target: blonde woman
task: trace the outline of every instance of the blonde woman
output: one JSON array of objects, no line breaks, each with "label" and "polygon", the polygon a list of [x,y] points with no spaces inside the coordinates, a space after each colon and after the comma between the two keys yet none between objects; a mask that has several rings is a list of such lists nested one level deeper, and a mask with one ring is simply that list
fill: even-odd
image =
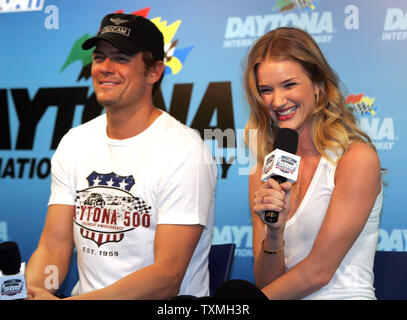
[{"label": "blonde woman", "polygon": [[[381,167],[377,153],[369,137],[358,128],[353,113],[345,107],[338,78],[327,62],[318,46],[309,34],[299,29],[284,27],[272,31],[264,35],[255,43],[249,54],[245,76],[245,88],[251,111],[246,129],[257,129],[257,164],[249,178],[249,195],[253,218],[254,269],[256,284],[269,299],[375,299],[373,284],[373,262],[377,245],[379,220],[382,203]],[[277,128],[289,128],[297,131],[299,137],[297,155],[301,156],[298,180],[293,184],[287,182],[280,185],[272,179],[262,183],[260,178],[265,155],[272,151],[273,141]],[[279,211],[279,220],[275,223],[269,223],[264,220],[265,211]]]}]

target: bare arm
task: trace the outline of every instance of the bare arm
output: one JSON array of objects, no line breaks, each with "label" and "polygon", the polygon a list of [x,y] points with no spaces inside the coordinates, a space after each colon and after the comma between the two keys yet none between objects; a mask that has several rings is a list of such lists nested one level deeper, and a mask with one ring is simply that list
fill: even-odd
[{"label": "bare arm", "polygon": [[[44,228],[39,241],[38,246],[30,258],[26,270],[26,279],[28,287],[32,287],[45,288],[45,279],[48,275],[45,271],[47,266],[53,265],[58,268],[59,280],[60,285],[67,274],[73,247],[73,224],[72,220],[74,212],[74,206],[66,205],[51,205],[48,209]],[[56,290],[49,290],[53,292]]]},{"label": "bare arm", "polygon": [[154,263],[151,265],[134,272],[122,278],[108,287],[77,296],[74,296],[68,299],[164,299],[176,296],[178,294],[181,283],[203,229],[202,225],[158,225],[155,238],[154,249]]},{"label": "bare arm", "polygon": [[[252,210],[253,230],[254,273],[257,286],[262,288],[281,275],[285,272],[284,250],[274,255],[265,253],[262,249],[262,242],[266,250],[276,251],[284,246],[283,233],[287,214],[286,210],[282,210],[285,205],[285,199],[282,187],[288,192],[290,188],[291,184],[285,184],[280,186],[277,182],[271,179],[266,182],[261,182],[261,176],[262,168],[258,165],[249,177],[249,197]],[[277,223],[273,224],[272,228],[268,227],[264,220],[265,210],[274,210],[280,212],[279,218]],[[273,192],[273,199],[268,195]],[[273,203],[266,203],[266,200],[269,200]],[[262,197],[265,201],[261,201]]]},{"label": "bare arm", "polygon": [[327,212],[313,246],[308,256],[288,271],[265,287],[262,291],[271,299],[300,299],[318,290],[329,282],[347,253],[359,235],[365,225],[381,187],[380,164],[376,152],[366,145],[361,143],[356,143],[341,159],[336,169],[335,186]]}]

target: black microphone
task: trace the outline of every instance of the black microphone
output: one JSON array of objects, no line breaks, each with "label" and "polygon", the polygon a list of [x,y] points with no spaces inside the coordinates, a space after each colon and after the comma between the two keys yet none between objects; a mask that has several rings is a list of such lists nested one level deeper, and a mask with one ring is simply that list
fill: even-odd
[{"label": "black microphone", "polygon": [[21,257],[20,252],[16,243],[11,241],[7,242],[0,243],[0,300],[8,300],[23,299],[27,297],[27,293],[24,273],[25,269],[25,264],[21,262]]},{"label": "black microphone", "polygon": [[232,279],[234,280],[229,280],[222,283],[215,291],[213,295],[213,300],[269,300],[260,289],[249,281],[237,279]]},{"label": "black microphone", "polygon": [[[265,157],[263,169],[262,180],[265,181],[271,178],[281,184],[288,180],[292,183],[297,180],[300,158],[299,156],[295,155],[298,145],[298,134],[295,130],[287,128],[282,128],[277,131],[273,146],[273,152],[269,154]],[[278,220],[279,213],[274,211],[266,211],[265,216],[265,220],[270,223],[276,223]]]}]

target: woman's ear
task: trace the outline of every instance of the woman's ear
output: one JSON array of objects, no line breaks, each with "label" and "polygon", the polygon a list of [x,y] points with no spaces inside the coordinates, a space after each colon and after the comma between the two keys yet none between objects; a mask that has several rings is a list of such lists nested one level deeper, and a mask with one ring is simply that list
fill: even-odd
[{"label": "woman's ear", "polygon": [[314,90],[314,94],[315,96],[319,96],[320,92],[320,87],[318,83],[314,83],[313,86]]},{"label": "woman's ear", "polygon": [[316,105],[319,103],[320,90],[321,92],[320,86],[316,83],[315,82],[313,86],[314,92],[315,101]]}]

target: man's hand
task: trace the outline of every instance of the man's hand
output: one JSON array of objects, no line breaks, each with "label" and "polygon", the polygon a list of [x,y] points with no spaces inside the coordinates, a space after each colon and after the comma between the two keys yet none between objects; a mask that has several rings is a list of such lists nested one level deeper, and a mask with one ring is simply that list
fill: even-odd
[{"label": "man's hand", "polygon": [[46,290],[42,288],[33,287],[29,287],[27,290],[27,300],[61,300],[58,298]]}]

